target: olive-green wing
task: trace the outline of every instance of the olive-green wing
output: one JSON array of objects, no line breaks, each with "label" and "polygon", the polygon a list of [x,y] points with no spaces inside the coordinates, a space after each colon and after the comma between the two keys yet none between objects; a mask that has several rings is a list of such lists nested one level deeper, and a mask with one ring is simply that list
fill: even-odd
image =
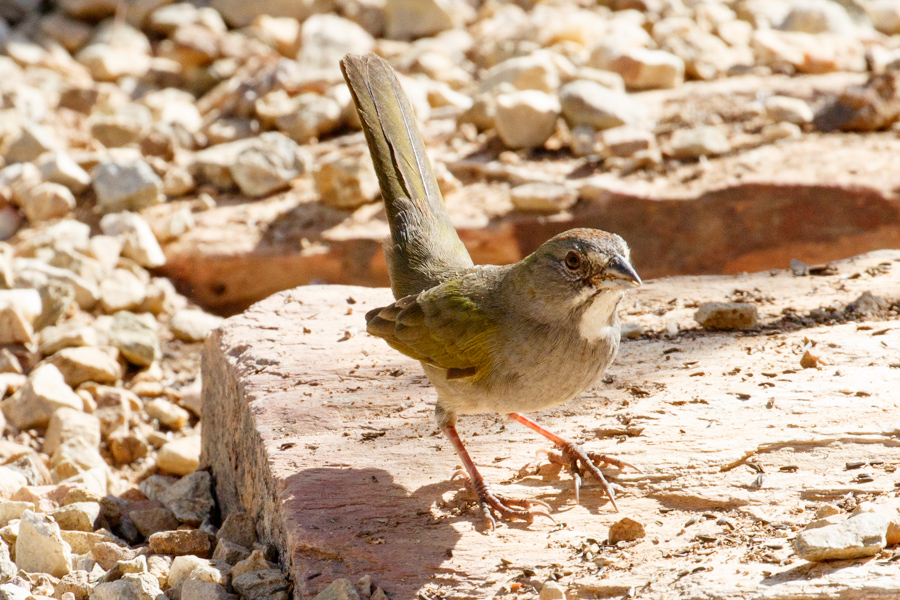
[{"label": "olive-green wing", "polygon": [[448,379],[476,377],[490,369],[492,352],[497,341],[497,328],[474,301],[456,290],[456,281],[451,281],[418,295],[405,297],[386,307],[373,310],[366,315],[368,333],[383,339],[392,347],[410,357],[446,370]]}]

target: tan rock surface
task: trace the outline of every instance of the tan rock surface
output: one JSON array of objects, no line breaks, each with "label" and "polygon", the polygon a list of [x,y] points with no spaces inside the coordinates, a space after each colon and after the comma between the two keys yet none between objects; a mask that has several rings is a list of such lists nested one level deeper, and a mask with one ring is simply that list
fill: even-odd
[{"label": "tan rock surface", "polygon": [[[240,509],[259,516],[258,533],[278,546],[300,594],[311,597],[337,579],[370,575],[392,597],[490,597],[516,583],[543,582],[556,571],[561,588],[580,597],[624,596],[633,588],[646,598],[891,598],[900,593],[895,564],[882,559],[814,565],[792,556],[791,539],[829,502],[848,512],[860,501],[896,496],[894,471],[899,461],[895,363],[900,333],[896,313],[854,322],[843,309],[866,290],[895,302],[900,296],[900,251],[882,251],[838,263],[836,275],[797,277],[785,272],[725,277],[689,277],[650,281],[625,300],[622,319],[643,324],[646,335],[624,342],[609,379],[561,408],[537,415],[543,425],[640,466],[644,473],[609,471],[619,487],[620,514],[613,513],[596,485],[587,485],[577,506],[569,477],[539,463],[534,453],[548,447],[542,440],[494,415],[462,417],[459,428],[483,474],[506,494],[548,501],[559,523],[513,524],[485,536],[462,482],[449,480],[458,462],[450,444],[433,431],[432,412],[435,395],[418,365],[364,333],[364,312],[391,300],[388,290],[345,287],[307,287],[278,294],[225,323],[208,338],[203,368],[205,407],[203,461],[212,468],[223,516]],[[691,318],[699,302],[736,300],[757,304],[761,329],[747,332],[703,332]],[[609,526],[627,516],[645,525],[646,537],[619,547],[606,545]],[[822,369],[800,369],[799,358],[809,341],[826,350],[833,363]],[[865,478],[846,464],[862,461]]]}]

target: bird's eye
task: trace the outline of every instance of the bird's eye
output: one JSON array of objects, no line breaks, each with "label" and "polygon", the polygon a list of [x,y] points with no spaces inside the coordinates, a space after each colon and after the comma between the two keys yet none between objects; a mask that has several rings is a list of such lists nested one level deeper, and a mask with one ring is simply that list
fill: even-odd
[{"label": "bird's eye", "polygon": [[579,255],[575,251],[570,251],[566,256],[564,260],[566,266],[571,270],[575,270],[579,268],[581,263],[581,259]]}]

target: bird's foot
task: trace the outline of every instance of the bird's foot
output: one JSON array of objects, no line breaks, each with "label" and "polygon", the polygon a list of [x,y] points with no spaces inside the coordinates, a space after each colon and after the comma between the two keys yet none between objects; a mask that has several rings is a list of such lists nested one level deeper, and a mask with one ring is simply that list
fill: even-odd
[{"label": "bird's foot", "polygon": [[546,452],[548,460],[552,463],[562,465],[567,468],[574,478],[576,501],[580,503],[580,488],[584,474],[588,473],[598,480],[616,512],[618,512],[614,491],[597,465],[612,465],[621,469],[630,468],[640,471],[637,467],[620,459],[603,454],[592,452],[588,452],[573,442],[567,442],[558,445],[557,449]]},{"label": "bird's foot", "polygon": [[556,523],[548,511],[552,508],[546,503],[539,500],[509,498],[493,492],[487,482],[480,478],[473,480],[463,469],[454,474],[454,478],[461,477],[465,479],[469,487],[477,496],[480,509],[485,519],[486,527],[490,530],[496,530],[496,519],[512,520],[517,519],[527,521],[530,525],[537,515],[545,517]]}]

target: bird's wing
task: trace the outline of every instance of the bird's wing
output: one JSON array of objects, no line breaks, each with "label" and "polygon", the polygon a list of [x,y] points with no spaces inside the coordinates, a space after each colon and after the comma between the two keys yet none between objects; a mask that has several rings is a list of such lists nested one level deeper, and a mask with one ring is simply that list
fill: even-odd
[{"label": "bird's wing", "polygon": [[491,364],[493,350],[498,338],[498,328],[479,305],[459,289],[459,280],[452,280],[418,295],[404,297],[388,306],[370,311],[366,316],[368,333],[383,339],[392,347],[410,357],[446,370],[448,379],[474,377],[486,373]]}]

